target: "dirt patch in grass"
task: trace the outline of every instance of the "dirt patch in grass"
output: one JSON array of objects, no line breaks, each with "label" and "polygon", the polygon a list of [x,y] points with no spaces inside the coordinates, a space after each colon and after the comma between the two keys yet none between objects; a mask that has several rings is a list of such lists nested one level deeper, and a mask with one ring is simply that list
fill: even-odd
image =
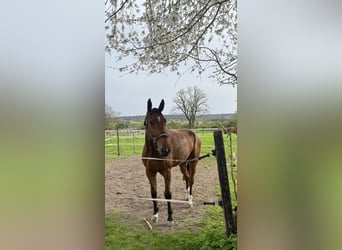
[{"label": "dirt patch in grass", "polygon": [[[135,156],[107,162],[105,166],[105,209],[106,215],[117,212],[128,214],[129,216],[124,219],[125,223],[134,225],[137,222],[144,224],[144,217],[152,224],[153,229],[161,232],[190,231],[196,230],[201,227],[200,223],[206,210],[209,207],[202,205],[195,204],[191,209],[188,204],[178,203],[172,203],[173,215],[176,224],[170,228],[167,224],[167,203],[163,202],[159,202],[159,222],[155,223],[151,223],[151,218],[153,211],[153,206],[152,201],[142,201],[135,198],[150,198],[150,186],[147,178],[145,174],[145,168],[139,156]],[[212,159],[204,159],[198,162],[193,189],[193,194],[194,202],[198,201],[217,201],[219,198],[214,190],[219,184],[216,162]],[[178,200],[185,200],[185,182],[178,166],[172,169],[172,181],[171,186],[172,198]],[[158,198],[164,198],[164,180],[162,176],[157,174],[158,190]]]}]

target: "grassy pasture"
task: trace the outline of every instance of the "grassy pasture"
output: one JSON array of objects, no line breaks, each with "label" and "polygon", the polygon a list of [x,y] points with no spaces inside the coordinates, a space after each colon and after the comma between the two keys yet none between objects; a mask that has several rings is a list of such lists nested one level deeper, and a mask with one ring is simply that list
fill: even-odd
[{"label": "grassy pasture", "polygon": [[189,231],[173,233],[162,233],[154,231],[147,231],[145,225],[137,223],[133,225],[128,225],[123,222],[128,215],[114,213],[107,216],[105,226],[106,226],[105,247],[106,250],[146,250],[144,249],[153,250],[207,250],[212,249],[237,250],[237,240],[236,235],[231,235],[228,239],[225,235],[222,209],[219,207],[211,207],[207,212],[201,223],[203,228],[194,232]]}]

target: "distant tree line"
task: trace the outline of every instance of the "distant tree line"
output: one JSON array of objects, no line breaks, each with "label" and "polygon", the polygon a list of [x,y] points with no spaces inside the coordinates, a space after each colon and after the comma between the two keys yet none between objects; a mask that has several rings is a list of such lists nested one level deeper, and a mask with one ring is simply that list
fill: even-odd
[{"label": "distant tree line", "polygon": [[119,113],[115,112],[109,105],[105,104],[105,130],[121,129],[125,127],[125,123],[119,118]]},{"label": "distant tree line", "polygon": [[[221,120],[223,119],[215,120],[204,120],[196,121],[194,125],[194,129],[203,128],[216,128],[221,129],[237,125],[237,121],[235,116],[234,118]],[[123,121],[118,118],[114,118],[110,124],[110,126],[106,127],[106,130],[123,129],[132,129],[143,130],[144,126],[143,121]],[[188,128],[189,124],[187,120],[168,120],[167,123],[167,127],[171,129],[177,129]]]}]

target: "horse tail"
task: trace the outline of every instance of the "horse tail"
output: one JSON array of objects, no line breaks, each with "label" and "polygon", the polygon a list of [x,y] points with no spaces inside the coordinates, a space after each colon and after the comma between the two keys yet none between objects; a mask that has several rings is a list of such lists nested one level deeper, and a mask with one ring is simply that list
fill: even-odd
[{"label": "horse tail", "polygon": [[196,136],[197,140],[196,143],[198,148],[197,157],[199,157],[201,152],[200,153],[201,149],[201,141],[197,135]]},{"label": "horse tail", "polygon": [[194,139],[193,144],[193,156],[194,158],[199,157],[200,153],[201,142],[197,135],[192,130],[191,132]]},{"label": "horse tail", "polygon": [[[196,134],[191,130],[189,130],[189,131],[193,138],[193,144],[192,151],[190,155],[190,158],[193,158],[197,157],[196,154],[197,138]],[[186,166],[188,173],[190,173],[190,163],[188,162],[187,161]]]}]

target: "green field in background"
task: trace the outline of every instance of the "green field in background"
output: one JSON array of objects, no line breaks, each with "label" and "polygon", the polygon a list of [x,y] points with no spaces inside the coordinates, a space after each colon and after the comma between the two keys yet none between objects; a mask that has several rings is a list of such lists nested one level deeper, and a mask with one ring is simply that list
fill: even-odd
[{"label": "green field in background", "polygon": [[[119,132],[119,143],[120,147],[118,150],[118,139],[116,133],[109,135],[105,135],[105,152],[106,158],[113,159],[120,157],[131,156],[137,156],[141,155],[143,149],[145,136],[145,131],[127,131],[123,130]],[[201,155],[212,152],[215,148],[214,143],[213,131],[209,131],[199,129],[195,131],[201,140],[202,144],[201,151]],[[230,150],[230,146],[229,137],[225,134],[223,134],[225,149],[228,158]],[[237,146],[237,136],[234,134],[232,134],[232,149],[236,154]]]}]

